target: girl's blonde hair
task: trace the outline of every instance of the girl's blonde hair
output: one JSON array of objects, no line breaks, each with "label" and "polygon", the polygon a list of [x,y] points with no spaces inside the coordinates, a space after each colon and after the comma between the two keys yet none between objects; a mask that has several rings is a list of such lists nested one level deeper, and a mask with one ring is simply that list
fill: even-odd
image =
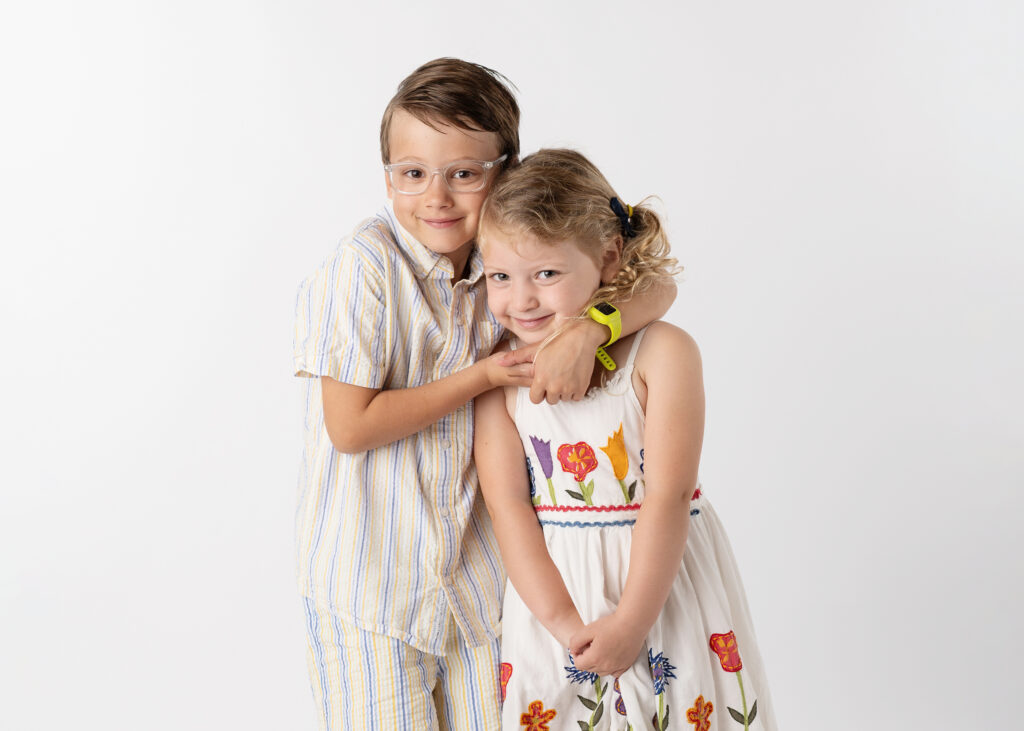
[{"label": "girl's blonde hair", "polygon": [[[505,232],[526,233],[545,243],[574,242],[601,267],[605,253],[610,247],[621,248],[619,270],[611,282],[602,286],[594,293],[591,302],[621,303],[682,271],[675,259],[669,256],[670,247],[659,217],[644,201],[632,208],[628,223],[613,210],[611,200],[618,197],[603,175],[586,157],[573,149],[540,149],[524,158],[521,163],[506,170],[494,184],[482,209],[479,238],[480,244],[486,244],[488,229],[496,228]],[[630,210],[622,202],[621,209]]]}]

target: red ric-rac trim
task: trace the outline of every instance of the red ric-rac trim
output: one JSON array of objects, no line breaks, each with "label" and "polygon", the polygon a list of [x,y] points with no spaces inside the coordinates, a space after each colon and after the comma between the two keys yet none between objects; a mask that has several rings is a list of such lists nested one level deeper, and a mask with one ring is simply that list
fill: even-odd
[{"label": "red ric-rac trim", "polygon": [[632,510],[636,510],[640,508],[642,504],[629,504],[627,505],[616,505],[582,506],[560,505],[555,506],[539,505],[534,508],[536,512],[546,511],[565,512],[612,512]]}]

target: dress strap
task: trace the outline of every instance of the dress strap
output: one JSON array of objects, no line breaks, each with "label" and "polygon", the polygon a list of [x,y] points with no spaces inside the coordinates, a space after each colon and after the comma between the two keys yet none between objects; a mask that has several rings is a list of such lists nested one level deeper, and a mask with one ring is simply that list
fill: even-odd
[{"label": "dress strap", "polygon": [[633,368],[633,364],[641,342],[646,331],[647,327],[646,326],[635,333],[627,359],[626,363],[624,367],[629,369]]}]

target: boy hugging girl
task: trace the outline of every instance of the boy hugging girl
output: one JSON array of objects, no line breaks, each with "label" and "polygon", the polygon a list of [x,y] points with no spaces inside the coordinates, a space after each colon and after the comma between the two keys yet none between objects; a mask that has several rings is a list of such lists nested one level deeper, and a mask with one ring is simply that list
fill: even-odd
[{"label": "boy hugging girl", "polygon": [[[667,264],[641,285],[594,303],[591,296],[631,264],[630,234],[655,219],[607,200],[600,215],[613,235],[580,260],[575,243],[556,267],[521,270],[535,291],[504,289],[502,312],[489,310],[487,290],[516,285],[520,271],[490,271],[477,241],[490,190],[510,172],[524,169],[516,188],[533,187],[548,173],[519,154],[519,107],[501,74],[476,64],[446,57],[425,64],[405,79],[383,113],[380,142],[388,204],[357,227],[301,286],[297,303],[294,359],[296,374],[307,377],[305,436],[296,524],[299,587],[305,601],[310,680],[324,729],[494,729],[505,728],[576,728],[581,715],[555,692],[526,683],[532,669],[503,661],[501,618],[507,578],[494,528],[506,493],[544,508],[530,492],[538,462],[529,468],[522,445],[509,449],[480,448],[495,487],[480,490],[474,458],[474,398],[514,393],[543,411],[583,404],[605,381],[597,357],[644,363],[643,346],[674,354],[673,370],[691,374],[681,406],[695,424],[684,430],[689,466],[674,498],[689,516],[695,487],[703,402],[694,395],[699,387],[699,355],[686,334],[662,322],[651,326],[638,353],[629,337],[664,314],[676,294]],[[619,713],[603,671],[649,673],[643,627],[629,635],[638,639],[618,653],[630,662],[605,661],[605,616],[581,616],[563,636],[543,622],[544,606],[527,604],[550,630],[536,638],[538,655],[583,698],[583,680],[594,698],[586,710],[591,728],[625,728],[651,705],[630,694],[631,714]],[[758,669],[746,694],[759,693],[760,714],[721,694],[708,679],[705,704],[675,709],[680,725],[691,709],[711,720],[711,697],[739,710],[748,724],[770,717]],[[502,268],[531,251],[537,235],[519,237],[496,221],[491,251]],[[669,604],[687,535],[684,530],[672,566],[644,583]],[[748,622],[734,625],[745,658],[758,662]],[[531,595],[529,573],[518,569],[512,580],[524,600]],[[501,710],[510,687],[531,701]],[[661,450],[681,448],[662,439],[648,459],[657,472]],[[722,609],[720,623],[736,622],[739,605]],[[528,660],[530,641],[516,637],[516,654]],[[555,592],[571,606],[575,589],[561,585]],[[549,282],[576,295],[559,300]],[[537,520],[530,550],[547,527]],[[566,150],[570,169],[583,158]],[[507,430],[488,428],[487,433],[508,439]],[[561,243],[586,235],[570,231]],[[586,465],[594,452],[575,455]],[[587,487],[570,481],[571,494]],[[506,554],[515,547],[501,535]]]}]

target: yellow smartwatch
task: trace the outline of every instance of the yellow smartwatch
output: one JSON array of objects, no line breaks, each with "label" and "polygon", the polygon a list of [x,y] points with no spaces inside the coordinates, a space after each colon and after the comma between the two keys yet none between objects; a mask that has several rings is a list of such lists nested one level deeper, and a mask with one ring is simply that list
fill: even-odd
[{"label": "yellow smartwatch", "polygon": [[596,357],[607,370],[615,370],[616,364],[604,349],[619,339],[621,332],[621,316],[619,310],[608,303],[601,302],[589,308],[587,313],[591,319],[608,327],[610,331],[610,339],[596,350]]}]

